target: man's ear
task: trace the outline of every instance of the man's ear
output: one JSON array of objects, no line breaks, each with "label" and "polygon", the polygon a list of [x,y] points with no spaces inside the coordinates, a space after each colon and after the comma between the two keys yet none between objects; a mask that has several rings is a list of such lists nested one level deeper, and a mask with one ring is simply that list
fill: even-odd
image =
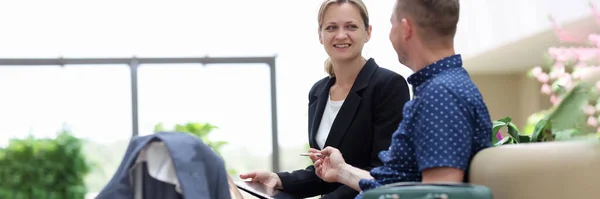
[{"label": "man's ear", "polygon": [[403,40],[407,40],[413,36],[414,31],[413,27],[411,23],[407,18],[403,18],[401,21],[402,30],[403,34]]},{"label": "man's ear", "polygon": [[370,24],[367,29],[367,33],[365,41],[366,44],[370,39],[372,30],[372,26]]}]

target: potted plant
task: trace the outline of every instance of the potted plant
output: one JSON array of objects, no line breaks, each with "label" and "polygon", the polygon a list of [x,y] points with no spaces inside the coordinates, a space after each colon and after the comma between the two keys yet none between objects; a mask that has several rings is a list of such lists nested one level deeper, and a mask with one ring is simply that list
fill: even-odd
[{"label": "potted plant", "polygon": [[[579,139],[598,139],[600,130],[599,122],[600,118],[600,34],[591,34],[584,38],[573,36],[559,27],[554,19],[549,17],[561,42],[580,46],[578,47],[553,47],[548,49],[546,67],[536,66],[528,74],[542,84],[540,92],[549,96],[549,99],[553,106],[548,110],[543,111],[543,117],[537,121],[531,133],[522,134],[512,122],[510,117],[503,118],[493,122],[493,142],[495,146],[511,144]],[[590,3],[596,21],[600,24],[600,15],[594,3]],[[504,133],[500,129],[507,129]]]},{"label": "potted plant", "polygon": [[82,152],[82,140],[75,137],[66,131],[61,131],[55,139],[35,138],[32,135],[24,139],[12,139],[7,147],[0,149],[0,198],[21,199],[41,198],[50,199],[82,199],[85,197],[87,190],[83,180],[90,170],[90,166],[85,156]]}]

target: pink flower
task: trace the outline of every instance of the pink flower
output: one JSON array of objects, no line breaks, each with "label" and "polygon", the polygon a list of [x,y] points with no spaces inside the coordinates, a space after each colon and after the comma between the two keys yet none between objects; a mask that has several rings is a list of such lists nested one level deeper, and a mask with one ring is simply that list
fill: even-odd
[{"label": "pink flower", "polygon": [[543,71],[541,67],[539,66],[534,67],[531,71],[532,75],[536,77],[541,74],[543,73]]},{"label": "pink flower", "polygon": [[578,50],[579,60],[579,62],[584,62],[589,61],[596,57],[596,50],[591,48],[582,48]]},{"label": "pink flower", "polygon": [[553,93],[550,97],[550,102],[554,105],[552,106],[557,106],[561,101],[561,99],[560,99],[554,94]]},{"label": "pink flower", "polygon": [[593,106],[588,104],[589,105],[585,105],[583,108],[583,111],[586,115],[591,116],[593,116],[595,114],[596,110],[597,109]]},{"label": "pink flower", "polygon": [[548,74],[544,73],[540,73],[542,74],[539,74],[536,76],[537,80],[541,83],[547,83],[549,81],[549,77]]},{"label": "pink flower", "polygon": [[553,28],[560,42],[564,42],[573,43],[579,42],[581,39],[574,36],[570,34],[566,31],[560,27],[556,21],[553,16],[549,16],[550,21]]},{"label": "pink flower", "polygon": [[557,52],[556,57],[556,61],[561,62],[566,62],[570,60],[574,57],[574,52],[573,54],[572,49],[561,49],[561,50]]},{"label": "pink flower", "polygon": [[566,73],[564,73],[558,76],[560,77],[557,78],[561,79],[568,78],[572,80],[573,78],[571,74],[564,72]]},{"label": "pink flower", "polygon": [[558,84],[562,86],[566,89],[569,90],[573,87],[573,83],[572,79],[570,75],[566,75],[566,76],[559,77],[558,81],[557,79]]},{"label": "pink flower", "polygon": [[600,39],[600,35],[596,34],[590,34],[589,36],[588,34],[588,39],[593,42],[598,41]]},{"label": "pink flower", "polygon": [[543,84],[541,88],[541,92],[544,94],[550,95],[552,93],[552,89],[551,89],[550,85],[547,84]]},{"label": "pink flower", "polygon": [[598,126],[598,121],[596,117],[592,116],[591,116],[589,117],[588,118],[587,123],[589,126],[596,127]]},{"label": "pink flower", "polygon": [[587,65],[583,62],[577,62],[574,67],[576,69],[587,67]]},{"label": "pink flower", "polygon": [[548,49],[548,52],[552,58],[556,58],[557,55],[559,50],[558,49],[557,47],[552,47]]},{"label": "pink flower", "polygon": [[562,69],[563,72],[565,67],[564,63],[560,62],[556,62],[553,66],[553,67],[555,70],[558,69]]},{"label": "pink flower", "polygon": [[596,22],[600,24],[600,12],[598,10],[596,4],[591,1],[589,1],[589,4],[592,9],[592,12],[594,17],[596,21]]},{"label": "pink flower", "polygon": [[501,131],[498,131],[496,135],[496,137],[498,140],[502,140],[503,138],[501,134]]},{"label": "pink flower", "polygon": [[592,67],[589,67],[578,69],[577,72],[580,73],[580,79],[585,82],[590,83],[595,83],[600,80],[600,67],[596,66]]},{"label": "pink flower", "polygon": [[565,75],[565,70],[564,66],[561,68],[555,67],[550,73],[550,79],[555,79],[563,75],[564,73]]}]

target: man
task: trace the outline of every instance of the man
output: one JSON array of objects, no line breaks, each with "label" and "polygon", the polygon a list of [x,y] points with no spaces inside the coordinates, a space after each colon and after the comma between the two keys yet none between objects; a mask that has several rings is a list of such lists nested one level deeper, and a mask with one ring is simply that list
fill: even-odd
[{"label": "man", "polygon": [[[345,163],[341,153],[336,148],[328,147],[320,151],[312,149],[310,153],[323,153],[315,163],[316,172],[319,177],[328,182],[339,182],[359,191],[363,191],[395,182],[413,182],[420,181],[424,183],[439,182],[462,182],[467,179],[466,175],[470,161],[477,152],[491,145],[492,123],[486,106],[479,91],[462,65],[461,55],[454,53],[453,41],[459,16],[459,0],[397,0],[391,20],[392,26],[389,37],[401,63],[415,71],[407,80],[414,88],[414,98],[404,106],[404,118],[393,136],[389,150],[380,152],[379,157],[385,165],[367,171],[355,168]],[[361,193],[356,198],[363,198]],[[310,157],[316,159],[315,154]]]}]

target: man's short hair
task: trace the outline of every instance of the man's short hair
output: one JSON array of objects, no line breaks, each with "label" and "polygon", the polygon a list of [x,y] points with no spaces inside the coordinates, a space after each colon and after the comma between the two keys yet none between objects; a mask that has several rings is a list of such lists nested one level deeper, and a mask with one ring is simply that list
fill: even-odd
[{"label": "man's short hair", "polygon": [[[429,36],[444,37],[454,37],[456,32],[456,28],[459,18],[459,11],[460,9],[459,0],[397,0],[395,11],[397,17],[402,18],[408,14],[415,22],[419,27],[423,28],[425,32],[420,34],[427,37]],[[433,35],[429,34],[431,33],[436,33]]]}]

